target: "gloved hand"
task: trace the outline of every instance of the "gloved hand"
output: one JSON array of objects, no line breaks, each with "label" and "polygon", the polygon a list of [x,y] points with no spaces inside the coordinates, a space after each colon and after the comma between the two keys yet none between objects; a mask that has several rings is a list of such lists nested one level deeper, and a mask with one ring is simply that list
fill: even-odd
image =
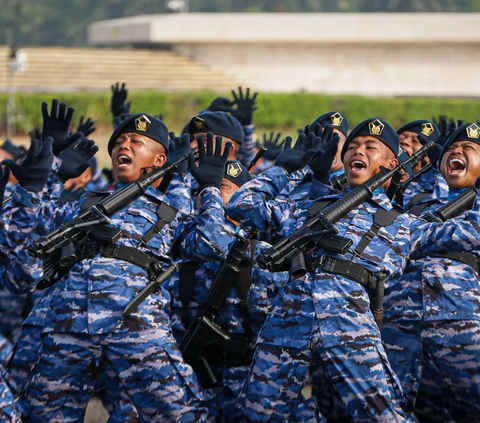
[{"label": "gloved hand", "polygon": [[120,87],[120,83],[117,83],[111,86],[112,91],[111,108],[112,113],[114,118],[122,114],[129,114],[130,110],[131,102],[125,103],[128,93],[127,88],[126,90],[124,82]]},{"label": "gloved hand", "polygon": [[59,157],[63,161],[56,175],[60,182],[65,183],[67,180],[76,178],[83,174],[83,172],[91,165],[87,162],[95,155],[98,150],[98,146],[96,146],[94,141],[84,137],[82,133],[76,133],[70,137],[73,141],[70,146],[61,153]]},{"label": "gloved hand", "polygon": [[74,183],[72,186],[67,189],[64,189],[58,200],[60,203],[64,204],[77,201],[81,199],[81,198],[84,194],[86,190],[82,187],[77,187]]},{"label": "gloved hand", "polygon": [[10,170],[8,167],[4,167],[0,166],[0,216],[3,210],[3,205],[5,190],[7,184],[9,180],[10,174]]},{"label": "gloved hand", "polygon": [[321,142],[320,147],[312,161],[308,164],[313,173],[316,180],[323,184],[328,185],[330,180],[330,174],[332,165],[338,150],[338,146],[340,138],[338,134],[333,132],[333,128],[327,124],[320,134]]},{"label": "gloved hand", "polygon": [[[267,138],[267,133],[263,133],[263,145],[268,149],[263,156],[264,159],[274,161],[283,150],[284,148],[284,144],[285,140],[281,140],[282,133],[278,132],[274,138],[275,134],[272,130]],[[260,145],[257,146],[260,147]]]},{"label": "gloved hand", "polygon": [[315,155],[320,145],[321,139],[320,137],[316,137],[312,131],[308,136],[304,134],[300,134],[293,148],[291,147],[292,143],[292,138],[288,136],[285,141],[285,149],[280,153],[275,162],[275,166],[283,167],[288,173],[292,173],[305,167]]},{"label": "gloved hand", "polygon": [[[190,152],[190,134],[185,134],[181,137],[177,137],[173,140],[169,140],[168,159],[164,166],[167,166],[172,163],[177,161]],[[173,172],[184,175],[188,173],[188,165],[187,160],[184,160]]]},{"label": "gloved hand", "polygon": [[[430,162],[435,169],[438,169],[438,161],[443,147],[439,143],[435,143],[432,147],[428,149],[426,153],[428,158],[429,158]],[[422,134],[418,134],[417,138],[419,142],[423,145],[425,145],[428,141]]]},{"label": "gloved hand", "polygon": [[114,128],[116,128],[125,120],[130,116],[132,115],[128,114],[122,114],[120,115],[115,117],[113,123]]},{"label": "gloved hand", "polygon": [[159,113],[161,114],[154,115],[154,117],[161,121],[164,121],[164,115],[163,113]]},{"label": "gloved hand", "polygon": [[253,97],[250,97],[250,89],[247,87],[246,96],[243,96],[242,87],[238,87],[238,97],[233,89],[232,92],[234,99],[230,106],[236,105],[238,108],[231,108],[231,112],[232,116],[236,118],[243,126],[250,125],[253,123],[253,112],[257,109],[256,104],[256,98],[258,93],[254,93]]},{"label": "gloved hand", "polygon": [[213,112],[221,111],[222,112],[230,112],[232,109],[232,103],[230,99],[229,98],[221,97],[217,97],[217,98],[213,100],[206,110]]},{"label": "gloved hand", "polygon": [[23,162],[19,164],[12,160],[6,160],[1,163],[9,168],[22,187],[28,191],[39,192],[43,189],[50,175],[53,161],[54,158],[52,149],[53,139],[49,137],[42,143],[38,139],[33,139]]},{"label": "gloved hand", "polygon": [[436,143],[443,147],[451,134],[454,132],[454,128],[452,131],[452,124],[447,121],[446,117],[441,117],[440,122],[440,135],[436,141]]},{"label": "gloved hand", "polygon": [[222,148],[222,137],[218,136],[215,139],[215,154],[214,151],[214,146],[213,133],[209,132],[207,134],[207,146],[205,152],[205,145],[203,136],[197,136],[199,160],[199,165],[197,166],[195,162],[195,155],[191,150],[188,157],[188,163],[190,172],[198,183],[201,189],[211,186],[213,187],[220,188],[221,182],[224,177],[226,166],[232,145],[232,142],[227,142],[223,154],[221,154]]},{"label": "gloved hand", "polygon": [[42,134],[40,128],[36,127],[35,128],[28,132],[29,135],[32,141],[34,139],[41,140],[42,138]]},{"label": "gloved hand", "polygon": [[46,102],[42,102],[43,127],[42,132],[43,139],[49,137],[53,137],[53,154],[58,157],[59,153],[70,145],[65,142],[68,137],[73,116],[75,110],[70,106],[67,111],[67,105],[63,102],[59,104],[59,100],[55,99],[52,101],[51,114],[48,113],[48,105]]},{"label": "gloved hand", "polygon": [[83,133],[85,137],[87,137],[97,129],[94,126],[95,122],[89,117],[84,123],[84,117],[83,114],[80,118],[80,121],[76,132],[78,133],[79,132]]}]

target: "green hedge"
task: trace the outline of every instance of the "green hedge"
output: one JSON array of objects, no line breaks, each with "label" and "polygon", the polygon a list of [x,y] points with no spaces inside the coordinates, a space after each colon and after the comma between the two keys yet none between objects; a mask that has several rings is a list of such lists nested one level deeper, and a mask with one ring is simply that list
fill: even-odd
[{"label": "green hedge", "polygon": [[[392,98],[369,98],[358,96],[329,96],[303,93],[283,94],[260,93],[258,97],[258,110],[255,116],[255,124],[260,130],[279,129],[293,130],[311,122],[319,115],[327,111],[336,110],[343,112],[350,121],[351,127],[364,119],[371,117],[382,117],[395,127],[416,119],[426,119],[443,114],[468,121],[476,121],[480,119],[480,99],[400,97]],[[143,91],[130,91],[129,98],[132,102],[132,111],[154,114],[163,113],[165,121],[171,130],[179,131],[192,116],[205,108],[218,94],[209,91],[176,93],[169,93],[150,90]],[[45,101],[50,103],[52,98],[57,98],[76,108],[76,122],[81,114],[91,116],[98,124],[107,126],[111,125],[110,104],[110,91],[100,92],[53,93],[17,93],[15,96],[25,111],[30,124],[39,126],[41,122],[41,113],[40,102]],[[2,93],[0,97],[0,116],[4,117],[6,94]]]}]

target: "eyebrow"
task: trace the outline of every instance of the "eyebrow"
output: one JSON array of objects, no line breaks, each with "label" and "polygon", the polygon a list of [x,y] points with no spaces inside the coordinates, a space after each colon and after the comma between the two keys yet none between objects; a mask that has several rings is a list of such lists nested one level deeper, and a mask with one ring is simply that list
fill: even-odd
[{"label": "eyebrow", "polygon": [[[379,142],[378,140],[368,140],[364,141],[365,144],[370,143],[375,143],[375,144]],[[349,143],[351,144],[353,143],[357,145],[359,144],[359,141],[357,140],[353,140]]]}]

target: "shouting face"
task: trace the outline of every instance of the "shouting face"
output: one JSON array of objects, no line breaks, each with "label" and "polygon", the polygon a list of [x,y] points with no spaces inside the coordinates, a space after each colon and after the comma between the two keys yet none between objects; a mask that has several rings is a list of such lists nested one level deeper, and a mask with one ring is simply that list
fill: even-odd
[{"label": "shouting face", "polygon": [[449,187],[457,190],[469,187],[473,185],[480,174],[480,145],[470,141],[458,141],[451,144],[443,156],[440,166],[441,172]]}]

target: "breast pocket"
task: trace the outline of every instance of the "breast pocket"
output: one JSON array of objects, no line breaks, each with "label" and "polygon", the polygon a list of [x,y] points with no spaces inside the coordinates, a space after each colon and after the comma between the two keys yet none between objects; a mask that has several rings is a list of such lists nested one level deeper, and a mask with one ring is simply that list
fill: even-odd
[{"label": "breast pocket", "polygon": [[397,249],[396,243],[397,241],[397,237],[400,227],[400,223],[394,222],[393,224],[386,227],[382,227],[365,250],[363,256],[363,257],[371,260],[380,264],[385,258],[392,250],[396,253],[400,253]]},{"label": "breast pocket", "polygon": [[137,239],[141,238],[144,234],[154,226],[157,220],[156,211],[151,205],[149,207],[145,206],[144,208],[136,206],[129,207],[124,216],[124,220],[123,225],[124,229],[132,238]]}]

